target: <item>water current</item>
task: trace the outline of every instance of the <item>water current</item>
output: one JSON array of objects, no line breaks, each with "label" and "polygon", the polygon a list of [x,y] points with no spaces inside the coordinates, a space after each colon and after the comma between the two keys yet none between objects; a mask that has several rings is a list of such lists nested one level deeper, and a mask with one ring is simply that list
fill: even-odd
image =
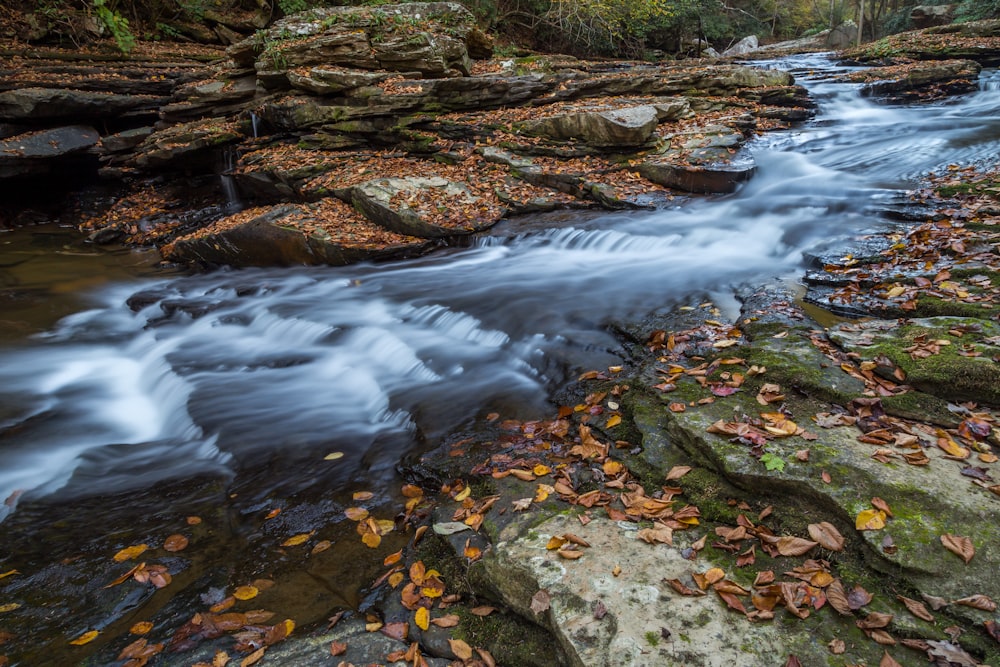
[{"label": "water current", "polygon": [[[157,274],[141,255],[121,253],[78,265],[79,277],[61,277],[55,252],[26,258],[15,237],[34,233],[29,229],[0,236],[0,286],[16,288],[25,263],[49,262],[39,271],[60,277],[40,289],[60,319],[25,337],[13,329],[26,312],[8,305],[0,318],[9,330],[0,337],[0,498],[74,498],[131,489],[207,471],[234,478],[253,476],[261,494],[291,494],[317,486],[385,485],[400,460],[490,411],[510,416],[548,416],[550,391],[581,371],[620,362],[620,347],[607,325],[662,308],[712,299],[728,316],[736,313],[735,286],[800,275],[806,256],[888,223],[878,213],[906,200],[905,192],[929,171],[994,159],[1000,151],[1000,75],[984,71],[980,92],[938,103],[907,106],[881,105],[861,97],[856,86],[830,81],[831,62],[815,54],[762,64],[791,70],[819,103],[816,119],[755,141],[751,147],[759,168],[755,177],[733,195],[686,200],[654,211],[594,214],[570,213],[508,221],[465,247],[443,249],[423,258],[396,263],[330,268],[224,270],[198,275]],[[334,463],[322,460],[331,451],[345,454]]]}]

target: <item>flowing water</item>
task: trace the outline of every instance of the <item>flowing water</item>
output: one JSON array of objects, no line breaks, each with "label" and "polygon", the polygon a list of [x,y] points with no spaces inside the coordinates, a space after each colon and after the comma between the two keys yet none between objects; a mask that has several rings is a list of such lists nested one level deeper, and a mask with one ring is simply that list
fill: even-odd
[{"label": "flowing water", "polygon": [[[997,72],[984,71],[982,91],[944,102],[914,106],[882,106],[859,97],[856,86],[826,80],[832,65],[820,55],[764,63],[792,70],[820,104],[816,120],[753,143],[758,175],[733,195],[692,200],[656,211],[593,215],[576,212],[507,222],[466,246],[399,263],[331,268],[224,270],[202,275],[156,275],[142,256],[95,251],[84,261],[25,249],[24,242],[43,232],[31,229],[0,235],[0,285],[5,291],[0,357],[0,500],[24,492],[20,499],[51,497],[67,500],[126,490],[209,471],[234,480],[251,479],[258,496],[391,484],[398,461],[490,411],[510,416],[547,415],[549,391],[581,371],[619,362],[619,347],[607,324],[673,305],[712,300],[729,315],[737,312],[733,286],[800,274],[805,254],[883,224],[876,213],[901,201],[922,173],[996,158],[1000,145]],[[331,451],[345,454],[333,464],[322,460]],[[17,301],[17,294],[31,294],[31,307]],[[37,277],[56,271],[50,284]]]}]

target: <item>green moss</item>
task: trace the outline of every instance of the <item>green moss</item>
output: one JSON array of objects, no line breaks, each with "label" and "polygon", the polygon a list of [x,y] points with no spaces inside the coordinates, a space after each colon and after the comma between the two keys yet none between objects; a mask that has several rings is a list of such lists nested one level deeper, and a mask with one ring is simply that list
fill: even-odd
[{"label": "green moss", "polygon": [[961,420],[948,408],[949,402],[932,395],[917,391],[911,391],[906,393],[881,398],[882,405],[887,414],[908,419],[920,420],[947,427],[956,427]]},{"label": "green moss", "polygon": [[659,637],[656,632],[652,631],[647,631],[645,634],[645,638],[647,642],[650,646],[655,647],[659,645]]},{"label": "green moss", "polygon": [[996,309],[995,305],[987,303],[967,303],[923,294],[917,297],[916,309],[907,314],[916,317],[928,317],[943,316],[980,318],[990,316]]},{"label": "green moss", "polygon": [[452,631],[454,638],[462,640],[473,646],[478,646],[487,649],[500,665],[522,665],[526,667],[548,667],[554,664],[561,664],[558,646],[553,637],[540,627],[512,614],[500,612],[495,612],[486,616],[476,616],[463,607],[452,607],[449,611],[459,616],[460,622]]}]

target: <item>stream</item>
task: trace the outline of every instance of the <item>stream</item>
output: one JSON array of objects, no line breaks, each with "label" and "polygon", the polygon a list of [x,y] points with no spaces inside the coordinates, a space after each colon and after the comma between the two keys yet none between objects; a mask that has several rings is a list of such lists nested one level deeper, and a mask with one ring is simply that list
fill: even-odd
[{"label": "stream", "polygon": [[[280,498],[347,498],[352,490],[369,489],[387,498],[401,485],[395,466],[493,411],[515,419],[550,415],[550,394],[583,371],[622,362],[621,348],[608,326],[661,309],[712,301],[727,318],[739,313],[734,288],[778,278],[794,281],[810,257],[891,222],[882,212],[906,205],[906,193],[929,171],[995,159],[1000,150],[999,74],[985,69],[979,92],[936,103],[909,106],[881,105],[859,96],[857,86],[828,80],[837,67],[818,54],[755,64],[789,69],[820,105],[816,119],[751,143],[759,171],[733,195],[691,199],[654,211],[611,213],[566,212],[508,220],[465,246],[444,249],[417,260],[347,267],[225,270],[193,275],[160,272],[149,253],[88,248],[49,228],[25,228],[0,235],[0,499],[0,520],[9,521],[33,502],[47,506],[46,521],[66,508],[112,494],[136,494],[200,475],[223,481],[244,512],[261,512]],[[109,503],[96,526],[77,528],[97,532],[128,514]]]}]

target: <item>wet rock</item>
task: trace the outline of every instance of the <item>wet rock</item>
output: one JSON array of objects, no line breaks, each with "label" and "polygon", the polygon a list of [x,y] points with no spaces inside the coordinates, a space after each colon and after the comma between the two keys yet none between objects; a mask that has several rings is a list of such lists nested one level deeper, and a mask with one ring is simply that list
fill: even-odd
[{"label": "wet rock", "polygon": [[110,135],[101,138],[100,145],[101,150],[108,153],[122,153],[130,150],[138,146],[155,131],[153,127],[148,126],[124,131]]},{"label": "wet rock", "polygon": [[[428,243],[421,239],[390,233],[351,212],[338,200],[324,200],[313,204],[284,205],[249,210],[222,220],[203,230],[178,239],[162,251],[165,258],[172,261],[199,262],[214,265],[228,264],[234,266],[340,265],[416,254],[428,248]],[[332,225],[322,223],[333,216],[338,216]]]},{"label": "wet rock", "polygon": [[146,109],[155,109],[163,102],[162,98],[145,95],[125,95],[60,88],[21,88],[0,93],[0,120],[14,121],[67,120],[76,121],[94,119],[108,120],[128,112]]},{"label": "wet rock", "polygon": [[84,151],[96,145],[99,139],[98,132],[92,127],[81,125],[74,125],[18,135],[4,140],[0,140],[0,179],[48,172],[61,159]]},{"label": "wet rock", "polygon": [[603,148],[630,147],[637,147],[649,142],[659,122],[659,115],[656,108],[649,106],[636,106],[625,108],[578,112],[558,115],[533,121],[526,121],[523,125],[524,131],[561,141],[578,140],[591,146]]},{"label": "wet rock", "polygon": [[190,169],[199,163],[213,164],[216,159],[218,151],[243,139],[242,135],[234,124],[219,120],[209,119],[171,126],[150,135],[136,148],[127,165],[141,170],[166,169]]},{"label": "wet rock", "polygon": [[[862,94],[885,99],[896,102],[937,99],[951,95],[971,92],[978,89],[977,79],[982,68],[978,63],[968,60],[946,60],[927,63],[918,63],[906,67],[901,71],[893,69],[878,70],[862,73],[867,78],[880,77],[875,81],[864,84],[861,89]],[[884,78],[878,76],[880,72],[884,72]]]},{"label": "wet rock", "polygon": [[756,170],[756,166],[750,158],[739,163],[723,163],[696,165],[654,161],[645,162],[639,165],[638,170],[641,175],[653,182],[669,187],[701,194],[726,193],[735,191],[740,183],[748,181]]}]

